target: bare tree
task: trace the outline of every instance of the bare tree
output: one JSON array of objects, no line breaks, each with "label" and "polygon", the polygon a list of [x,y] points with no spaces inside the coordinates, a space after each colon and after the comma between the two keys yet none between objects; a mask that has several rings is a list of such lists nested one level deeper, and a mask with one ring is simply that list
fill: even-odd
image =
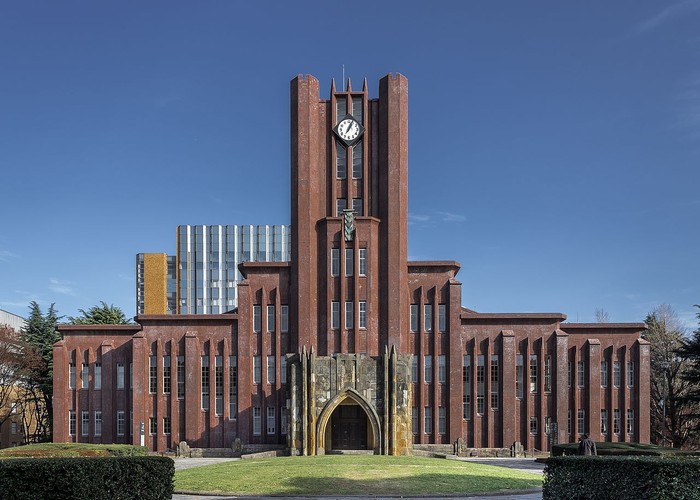
[{"label": "bare tree", "polygon": [[602,308],[597,308],[595,311],[595,321],[598,323],[609,323],[610,321],[609,313]]},{"label": "bare tree", "polygon": [[0,425],[2,425],[11,415],[17,411],[17,395],[18,389],[26,374],[24,363],[23,354],[24,349],[18,335],[13,329],[6,325],[0,325]]}]

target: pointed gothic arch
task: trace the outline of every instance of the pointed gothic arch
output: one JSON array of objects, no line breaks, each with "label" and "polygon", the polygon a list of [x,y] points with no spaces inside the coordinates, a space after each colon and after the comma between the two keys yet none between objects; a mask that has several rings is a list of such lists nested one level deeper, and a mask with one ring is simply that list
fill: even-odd
[{"label": "pointed gothic arch", "polygon": [[325,405],[318,418],[316,430],[316,436],[318,436],[316,454],[321,454],[325,453],[326,445],[326,429],[333,413],[343,402],[349,399],[351,400],[364,410],[372,430],[372,436],[371,447],[376,455],[381,453],[381,429],[380,418],[373,406],[358,392],[354,389],[348,388],[339,393]]}]

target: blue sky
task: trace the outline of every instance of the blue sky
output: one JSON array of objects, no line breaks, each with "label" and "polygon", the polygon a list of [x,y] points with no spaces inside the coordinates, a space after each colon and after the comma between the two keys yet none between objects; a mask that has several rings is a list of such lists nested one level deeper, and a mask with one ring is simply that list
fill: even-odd
[{"label": "blue sky", "polygon": [[356,86],[366,77],[374,98],[379,77],[397,71],[409,78],[409,255],[412,260],[453,259],[460,262],[464,306],[483,312],[564,312],[571,321],[593,321],[596,308],[606,309],[612,321],[640,321],[657,305],[668,302],[689,326],[697,326],[694,306],[700,299],[700,1],[470,1],[436,2],[32,1],[0,1],[0,308],[24,316],[31,299],[71,316],[104,300],[135,314],[135,253],[174,252],[177,224],[289,224],[289,80],[299,73],[315,74],[327,99],[331,78],[340,83],[343,69]]}]

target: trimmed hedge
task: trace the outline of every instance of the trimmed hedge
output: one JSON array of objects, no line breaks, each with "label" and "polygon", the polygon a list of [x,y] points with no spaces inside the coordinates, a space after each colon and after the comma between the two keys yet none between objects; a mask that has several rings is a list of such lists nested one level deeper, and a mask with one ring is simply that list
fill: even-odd
[{"label": "trimmed hedge", "polygon": [[624,457],[614,456],[603,457],[597,456],[576,456],[572,457],[555,457],[547,459],[544,471],[543,499],[600,499],[613,498],[621,500],[666,499],[700,499],[700,460],[691,458],[675,458],[628,456]]},{"label": "trimmed hedge", "polygon": [[11,498],[15,500],[43,498],[48,499],[170,499],[173,491],[174,463],[172,459],[167,457],[139,457],[58,458],[0,460],[0,499]]},{"label": "trimmed hedge", "polygon": [[138,446],[122,444],[99,444],[77,443],[42,443],[40,444],[32,444],[0,450],[0,458],[48,458],[71,457],[98,457],[121,456],[148,456],[148,448],[144,446]]},{"label": "trimmed hedge", "polygon": [[[597,450],[599,456],[618,456],[622,455],[633,456],[669,456],[673,457],[681,455],[696,456],[700,456],[700,452],[696,451],[686,451],[675,448],[668,448],[655,445],[625,442],[596,442]],[[572,456],[577,454],[578,443],[564,443],[552,445],[551,456]]]}]

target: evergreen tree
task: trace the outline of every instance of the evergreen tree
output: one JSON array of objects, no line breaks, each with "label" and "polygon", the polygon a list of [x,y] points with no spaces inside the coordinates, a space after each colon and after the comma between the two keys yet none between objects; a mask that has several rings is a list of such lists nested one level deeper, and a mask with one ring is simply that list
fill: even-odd
[{"label": "evergreen tree", "polygon": [[109,305],[102,301],[100,306],[94,306],[87,311],[80,309],[79,310],[83,317],[69,317],[69,322],[73,324],[129,324],[130,322],[126,319],[125,315],[121,309],[113,305]]},{"label": "evergreen tree", "polygon": [[53,415],[52,401],[53,393],[53,344],[62,338],[58,331],[57,324],[60,319],[53,303],[49,308],[45,316],[42,312],[38,304],[33,300],[30,305],[30,314],[26,324],[21,333],[22,338],[37,354],[38,362],[34,364],[27,380],[30,388],[37,389],[42,394],[48,420],[46,424],[43,439],[50,440]]},{"label": "evergreen tree", "polygon": [[[684,401],[695,408],[695,414],[694,429],[699,442],[700,440],[700,325],[693,333],[691,337],[684,342],[683,346],[679,349],[678,354],[688,360],[689,366],[684,375],[684,379],[689,383],[691,388],[684,398]],[[700,311],[697,315],[698,320],[700,320]],[[700,304],[694,306],[700,308]]]}]

